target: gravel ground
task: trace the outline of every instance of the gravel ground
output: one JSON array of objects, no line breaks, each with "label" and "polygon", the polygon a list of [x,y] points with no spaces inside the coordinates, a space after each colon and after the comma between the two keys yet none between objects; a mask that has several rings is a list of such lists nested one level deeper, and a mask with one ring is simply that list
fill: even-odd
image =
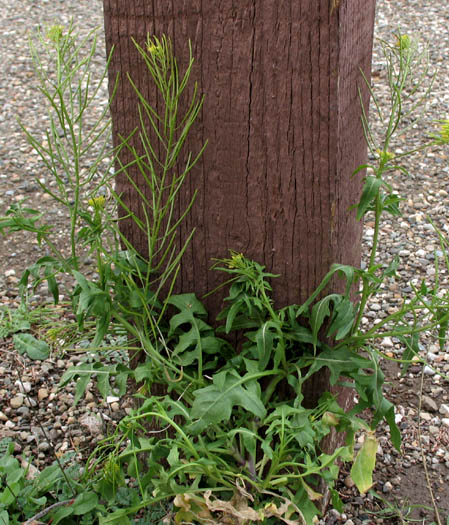
[{"label": "gravel ground", "polygon": [[[34,180],[35,175],[44,181],[47,175],[42,164],[25,140],[16,118],[20,118],[31,131],[42,132],[48,122],[37,92],[26,43],[29,29],[56,23],[67,24],[71,17],[83,34],[102,24],[102,3],[98,0],[0,0],[0,55],[4,66],[0,87],[0,215],[12,204],[26,197],[31,206],[43,209],[63,232],[64,212],[46,202]],[[34,467],[41,468],[52,459],[53,448],[58,454],[72,450],[82,458],[91,447],[124,413],[126,400],[110,399],[105,403],[92,387],[78,407],[73,407],[73,388],[70,384],[60,392],[56,386],[62,373],[72,364],[80,360],[84,353],[64,353],[55,345],[51,358],[43,362],[29,360],[15,353],[9,339],[0,340],[0,438],[13,437],[17,444],[17,453],[24,458],[33,456]],[[435,150],[425,155],[416,155],[408,162],[409,178],[395,173],[390,182],[405,199],[402,205],[403,218],[383,221],[380,250],[382,260],[388,261],[395,253],[401,257],[400,279],[388,288],[370,308],[364,321],[367,325],[384,316],[411,290],[410,284],[433,279],[435,250],[439,248],[437,239],[426,219],[427,215],[445,232],[449,232],[449,172],[448,151]],[[449,117],[449,23],[449,5],[446,0],[378,0],[376,37],[391,41],[393,31],[400,27],[403,32],[416,34],[429,45],[431,63],[437,74],[428,107],[422,121],[395,145],[396,150],[420,144],[424,136],[435,129],[434,120]],[[402,453],[398,454],[389,444],[387,430],[381,435],[375,488],[377,493],[407,510],[407,504],[430,504],[418,433],[418,409],[421,367],[412,367],[406,377],[400,379],[398,366],[393,363],[387,366],[388,395],[396,404],[404,441]],[[445,520],[449,513],[449,383],[427,367],[424,376],[421,418],[422,446],[435,496]],[[0,238],[0,306],[18,307],[17,283],[25,266],[40,255],[38,244],[28,236],[19,234],[11,238]],[[344,516],[332,510],[321,522],[330,524],[397,523],[394,517],[373,518],[369,511],[378,507],[372,496],[359,496],[351,485],[343,467],[340,492],[347,503]],[[449,374],[449,354],[440,351],[437,345],[423,336],[422,351],[436,369]],[[380,48],[376,43],[373,65],[374,84],[383,85],[385,74]],[[402,349],[396,340],[383,340],[383,350],[392,357],[400,356]],[[421,508],[413,515],[423,523],[432,523],[433,512]],[[373,223],[367,220],[363,242],[368,250],[373,234]],[[100,40],[95,62],[100,66],[104,63],[103,44]],[[47,298],[48,292],[42,287],[33,300],[38,303]],[[106,85],[99,92],[99,109],[106,99]],[[70,320],[62,310],[55,310],[53,315]],[[385,101],[386,89],[380,88],[380,102]],[[441,270],[442,283],[446,286],[447,272]],[[46,431],[45,437],[38,421]]]}]

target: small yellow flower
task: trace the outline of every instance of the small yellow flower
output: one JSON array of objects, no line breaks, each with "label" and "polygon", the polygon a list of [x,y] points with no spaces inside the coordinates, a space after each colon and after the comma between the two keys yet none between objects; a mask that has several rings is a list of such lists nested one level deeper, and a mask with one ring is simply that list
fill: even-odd
[{"label": "small yellow flower", "polygon": [[396,156],[394,154],[388,151],[384,151],[380,149],[377,149],[376,152],[378,153],[379,157],[383,164],[389,163],[387,162],[391,160]]},{"label": "small yellow flower", "polygon": [[46,35],[47,39],[55,43],[58,43],[61,39],[63,35],[64,27],[65,26],[59,25],[53,25],[53,26],[49,28]]},{"label": "small yellow flower", "polygon": [[153,57],[158,58],[162,57],[164,53],[164,51],[163,47],[157,38],[155,38],[152,40],[149,36],[147,43],[147,50]]},{"label": "small yellow flower", "polygon": [[411,44],[411,40],[409,36],[405,34],[403,35],[395,35],[397,40],[396,45],[400,50],[405,50],[410,48]]},{"label": "small yellow flower", "polygon": [[241,268],[244,266],[244,257],[242,253],[233,253],[231,257],[231,258],[226,261],[227,263],[228,268],[232,268],[236,269]]},{"label": "small yellow flower", "polygon": [[97,210],[100,210],[104,208],[106,199],[105,198],[104,196],[98,196],[100,197],[96,197],[89,199],[88,204],[90,206]]}]

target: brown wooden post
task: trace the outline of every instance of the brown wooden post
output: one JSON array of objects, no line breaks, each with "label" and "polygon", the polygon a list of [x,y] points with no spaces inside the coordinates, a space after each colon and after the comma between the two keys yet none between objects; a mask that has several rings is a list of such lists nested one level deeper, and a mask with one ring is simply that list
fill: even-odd
[{"label": "brown wooden post", "polygon": [[[115,134],[127,135],[138,123],[136,97],[126,77],[127,71],[148,99],[156,104],[144,66],[131,41],[131,36],[143,45],[147,34],[159,36],[164,33],[171,38],[182,69],[190,38],[196,62],[193,76],[206,96],[202,115],[188,146],[196,152],[207,137],[209,144],[202,161],[192,173],[185,197],[189,198],[195,187],[199,189],[198,199],[183,228],[185,235],[195,226],[196,234],[184,258],[177,287],[177,291],[194,291],[200,296],[215,287],[224,277],[209,270],[212,258],[227,257],[231,248],[265,264],[269,270],[281,275],[272,283],[277,306],[303,302],[314,289],[333,262],[359,265],[361,226],[347,209],[357,200],[360,185],[351,175],[355,167],[365,162],[366,150],[360,119],[359,87],[367,103],[367,93],[360,72],[370,75],[375,0],[242,0],[238,2],[213,0],[104,0],[107,47],[116,46],[110,72],[111,79],[120,71],[121,80],[112,111]],[[118,181],[119,191],[123,191],[129,204],[137,200],[123,176]],[[221,306],[221,296],[215,295],[207,299],[209,310],[215,315]],[[128,225],[127,235],[144,251],[146,242]]]},{"label": "brown wooden post", "polygon": [[[151,103],[157,104],[144,65],[131,41],[131,36],[143,45],[148,33],[160,37],[163,33],[171,38],[182,70],[187,58],[188,40],[191,40],[196,61],[193,76],[206,96],[202,114],[189,143],[189,148],[196,153],[207,138],[210,142],[201,162],[193,171],[183,197],[187,203],[194,189],[199,189],[197,201],[182,228],[184,237],[196,227],[194,239],[184,257],[176,290],[201,295],[213,289],[223,280],[223,276],[209,270],[213,258],[228,257],[230,248],[266,265],[268,270],[281,275],[272,282],[276,306],[303,302],[318,285],[333,262],[359,265],[361,252],[361,226],[348,208],[358,200],[361,176],[351,178],[352,171],[366,160],[366,148],[362,130],[359,88],[366,106],[369,98],[360,70],[370,79],[375,0],[206,0],[104,0],[106,47],[116,46],[109,73],[112,80],[119,71],[121,80],[112,110],[115,142],[119,134],[126,137],[138,124],[137,99],[125,75],[129,72],[138,87]],[[306,396],[310,403],[329,387],[327,376],[315,377]],[[117,184],[127,203],[137,210],[138,200],[125,177],[118,177]],[[141,251],[145,251],[146,241],[130,223],[123,223],[125,233]],[[221,308],[222,295],[208,296],[206,301],[212,320]]]}]

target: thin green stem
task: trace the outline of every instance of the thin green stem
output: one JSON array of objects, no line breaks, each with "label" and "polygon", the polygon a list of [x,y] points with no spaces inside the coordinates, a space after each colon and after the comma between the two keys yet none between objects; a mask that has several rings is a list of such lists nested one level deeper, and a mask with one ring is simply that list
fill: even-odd
[{"label": "thin green stem", "polygon": [[157,412],[150,411],[145,413],[134,416],[129,416],[128,419],[130,421],[138,421],[138,420],[150,417],[160,418],[161,419],[173,427],[176,431],[182,438],[184,442],[187,446],[189,450],[196,460],[200,460],[200,456],[197,451],[194,445],[184,432],[181,427],[170,418],[164,414]]},{"label": "thin green stem", "polygon": [[[375,219],[373,239],[368,267],[368,272],[374,268],[376,259],[380,228],[380,221],[382,210],[381,198],[379,192],[376,197],[375,206]],[[358,333],[362,317],[367,303],[371,294],[371,287],[369,279],[362,276],[362,281],[363,283],[361,300],[359,304],[357,316],[352,331],[353,334]]]}]

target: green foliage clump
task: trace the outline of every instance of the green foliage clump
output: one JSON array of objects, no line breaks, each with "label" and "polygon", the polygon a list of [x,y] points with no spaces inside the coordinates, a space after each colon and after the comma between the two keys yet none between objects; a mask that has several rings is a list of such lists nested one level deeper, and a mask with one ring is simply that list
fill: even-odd
[{"label": "green foliage clump", "polygon": [[[85,174],[81,169],[81,158],[108,135],[110,126],[101,120],[83,134],[82,116],[94,99],[88,69],[96,45],[82,55],[87,40],[78,43],[72,29],[55,28],[38,42],[57,59],[56,77],[47,74],[35,45],[32,50],[42,92],[53,111],[45,146],[27,132],[28,138],[56,181],[56,189],[41,188],[69,211],[68,243],[72,251],[67,258],[52,242],[52,229],[38,212],[16,203],[0,221],[0,231],[26,230],[35,233],[39,242],[47,245],[50,253],[28,268],[21,281],[22,289],[46,280],[57,303],[59,296],[58,274],[71,274],[76,284],[69,294],[80,331],[94,321],[95,332],[90,349],[99,349],[98,356],[66,371],[60,384],[76,379],[75,403],[79,401],[93,376],[102,395],[125,392],[129,377],[138,385],[139,406],[121,420],[115,432],[101,443],[77,477],[69,480],[63,470],[45,470],[37,479],[62,483],[56,497],[27,482],[24,471],[8,450],[0,465],[3,483],[1,518],[13,520],[44,505],[54,523],[82,515],[80,523],[129,523],[147,509],[162,506],[166,523],[263,523],[315,524],[327,488],[337,510],[343,506],[335,486],[341,462],[352,462],[351,477],[361,493],[371,488],[377,448],[376,429],[382,420],[389,426],[392,443],[399,450],[401,441],[393,404],[383,396],[384,376],[375,342],[393,336],[404,344],[404,372],[412,359],[418,359],[418,334],[433,330],[443,346],[449,321],[448,294],[439,289],[438,270],[434,285],[423,283],[401,307],[367,330],[360,327],[365,308],[385,283],[394,278],[400,262],[397,258],[384,265],[377,260],[381,215],[400,216],[400,198],[386,180],[387,173],[398,170],[406,174],[402,159],[417,150],[396,154],[391,147],[405,117],[409,120],[429,92],[418,93],[419,81],[428,77],[426,61],[413,38],[398,34],[397,45],[383,44],[391,93],[389,113],[384,115],[370,87],[377,116],[383,123],[384,136],[376,138],[363,111],[363,121],[372,162],[353,171],[364,174],[362,195],[355,207],[357,220],[372,212],[375,224],[372,248],[366,270],[335,263],[306,303],[277,309],[271,297],[271,280],[276,276],[238,252],[215,263],[215,270],[226,273],[228,292],[217,330],[209,323],[205,307],[194,294],[171,295],[180,262],[193,231],[179,249],[176,235],[195,198],[180,210],[178,196],[187,177],[203,151],[181,163],[181,151],[203,104],[195,85],[184,115],[179,113],[193,64],[192,53],[185,73],[180,75],[169,39],[148,38],[145,49],[135,43],[159,95],[162,111],[152,108],[129,77],[139,101],[140,127],[111,153],[101,146],[98,159]],[[128,346],[145,356],[133,370],[128,362],[104,363],[102,349],[113,326],[128,334]],[[328,373],[331,386],[350,388],[356,398],[355,406],[343,407],[333,389],[322,393],[313,407],[305,403],[305,390],[315,374]],[[112,175],[98,175],[103,156],[119,167],[138,196],[141,209],[137,213],[114,188]],[[147,238],[147,254],[138,253],[118,227],[115,212],[119,207]],[[81,271],[79,245],[95,256],[98,277],[90,280]],[[447,122],[421,149],[447,142]],[[345,280],[344,293],[323,294],[335,277]],[[144,193],[129,173],[131,166],[136,168],[150,191]],[[327,451],[325,441],[336,433],[344,437],[340,447]],[[122,165],[120,151],[131,153],[131,164]],[[361,449],[355,452],[355,434],[365,436]],[[444,253],[449,242],[437,231]],[[164,394],[154,395],[154,385],[163,385]],[[55,499],[64,501],[61,507],[52,506]],[[19,336],[17,347],[27,343]],[[25,493],[31,496],[19,507]],[[238,338],[238,348],[229,343]]]}]

